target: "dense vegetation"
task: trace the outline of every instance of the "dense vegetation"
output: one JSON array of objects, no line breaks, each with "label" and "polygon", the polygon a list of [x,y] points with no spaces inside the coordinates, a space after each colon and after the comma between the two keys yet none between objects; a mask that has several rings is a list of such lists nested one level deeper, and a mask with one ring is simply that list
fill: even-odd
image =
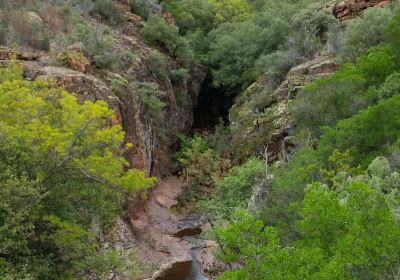
[{"label": "dense vegetation", "polygon": [[[213,87],[236,98],[227,123],[221,122],[209,136],[180,136],[180,150],[173,156],[187,187],[181,198],[181,206],[192,210],[194,205],[210,222],[212,229],[208,234],[219,243],[218,260],[239,264],[231,271],[214,271],[217,279],[229,280],[256,279],[400,279],[400,122],[400,14],[397,1],[383,8],[366,9],[360,16],[343,25],[325,8],[326,0],[131,0],[126,2],[131,12],[141,16],[144,27],[134,26],[129,17],[113,0],[57,1],[22,0],[0,1],[0,40],[3,45],[17,44],[23,47],[51,52],[52,64],[65,64],[70,60],[89,65],[93,73],[104,73],[110,70],[123,69],[123,74],[108,81],[113,91],[122,101],[130,92],[135,92],[149,124],[157,130],[155,137],[166,138],[164,111],[168,104],[162,101],[165,94],[157,82],[169,79],[175,91],[178,107],[185,104],[187,96],[179,95],[179,86],[188,81],[190,67],[197,62],[205,65],[210,72]],[[112,124],[113,112],[101,101],[79,103],[75,97],[47,82],[23,80],[21,68],[12,60],[0,71],[0,278],[9,279],[106,279],[111,271],[130,270],[135,273],[134,261],[128,261],[116,250],[103,245],[107,234],[122,211],[124,203],[153,185],[156,179],[145,177],[142,171],[129,169],[123,154],[133,143],[122,144],[125,136],[120,126]],[[322,54],[331,56],[339,68],[335,73],[309,81],[293,97],[287,98],[290,118],[296,125],[290,150],[271,161],[266,139],[271,136],[273,118],[275,91],[292,67]],[[145,43],[153,48],[145,60],[152,80],[136,76],[131,69],[135,54],[118,48],[112,32],[129,32],[138,30]],[[254,83],[261,75],[263,79],[262,87]]]},{"label": "dense vegetation", "polygon": [[113,225],[115,218],[121,214],[124,202],[154,184],[154,179],[145,178],[143,171],[128,170],[121,146],[124,135],[119,125],[109,126],[113,113],[103,101],[78,103],[77,99],[62,89],[51,87],[48,82],[38,80],[33,82],[23,80],[21,68],[13,61],[9,67],[1,71],[0,98],[1,102],[0,115],[0,164],[1,168],[0,177],[0,278],[5,279],[83,279],[89,274],[103,279],[111,270],[131,269],[116,250],[100,245],[106,233]]},{"label": "dense vegetation", "polygon": [[[370,9],[343,27],[319,8],[318,3],[310,6],[297,0],[295,4],[284,2],[271,4],[264,10],[254,2],[250,7],[258,7],[257,12],[245,9],[241,17],[222,23],[210,31],[200,23],[197,30],[184,29],[189,39],[196,32],[208,33],[212,44],[196,53],[204,62],[209,59],[216,84],[237,91],[248,85],[261,73],[265,73],[268,80],[265,88],[251,88],[238,97],[235,106],[231,111],[233,121],[227,129],[218,128],[212,136],[202,140],[195,136],[196,142],[206,141],[209,161],[223,166],[212,157],[229,158],[229,170],[223,174],[201,173],[209,165],[195,161],[205,155],[204,151],[197,151],[194,144],[189,149],[193,158],[183,164],[196,170],[196,181],[208,183],[214,190],[212,194],[200,197],[197,206],[209,219],[214,226],[212,235],[221,247],[217,255],[222,261],[240,263],[240,268],[217,275],[219,279],[395,279],[400,278],[400,228],[398,212],[400,199],[398,191],[399,147],[398,123],[400,62],[397,44],[400,37],[399,16],[396,6],[380,9]],[[267,169],[263,163],[269,156],[264,144],[269,131],[254,130],[253,138],[238,142],[246,126],[238,126],[238,122],[246,123],[247,127],[253,127],[256,120],[237,110],[239,106],[248,106],[249,110],[259,111],[257,119],[268,116],[273,92],[291,66],[314,56],[317,51],[327,52],[336,57],[341,66],[337,72],[308,83],[289,104],[290,113],[297,126],[295,138],[296,145],[289,158],[283,157]],[[268,17],[268,11],[275,15]],[[279,17],[292,19],[284,21]]]}]

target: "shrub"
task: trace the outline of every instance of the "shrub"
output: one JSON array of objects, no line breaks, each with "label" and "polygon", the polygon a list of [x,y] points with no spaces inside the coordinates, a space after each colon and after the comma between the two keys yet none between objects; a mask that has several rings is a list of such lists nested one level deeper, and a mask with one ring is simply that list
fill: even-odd
[{"label": "shrub", "polygon": [[168,77],[167,70],[167,61],[164,55],[158,51],[151,51],[147,58],[147,65],[149,68],[152,74],[156,76],[158,78],[164,79]]},{"label": "shrub", "polygon": [[216,180],[215,189],[210,199],[206,199],[199,201],[198,205],[199,209],[213,220],[224,219],[222,220],[230,219],[233,212],[238,208],[246,208],[250,198],[257,186],[262,183],[262,181],[265,177],[265,167],[263,161],[255,158],[250,158],[247,162],[240,166],[233,167],[225,177]]},{"label": "shrub", "polygon": [[38,49],[45,50],[49,50],[50,42],[50,35],[44,24],[42,20],[38,14],[32,11],[24,13],[18,11],[13,14],[11,20],[9,24],[9,31],[11,36],[11,40],[22,45],[27,45]]},{"label": "shrub", "polygon": [[184,68],[178,68],[180,69],[175,69],[171,71],[170,75],[172,82],[176,84],[177,83],[185,83],[189,77],[189,73],[188,69]]},{"label": "shrub", "polygon": [[338,120],[351,116],[356,113],[370,102],[364,93],[366,88],[365,83],[365,78],[358,72],[356,68],[350,65],[345,65],[341,70],[330,76],[319,79],[305,87],[298,95],[296,99],[292,104],[290,108],[292,114],[296,122],[300,128],[308,129],[314,137],[321,135],[323,126],[334,126]]},{"label": "shrub", "polygon": [[182,135],[179,136],[181,147],[177,154],[174,156],[182,171],[182,175],[187,184],[187,188],[181,199],[185,202],[205,197],[208,194],[214,189],[214,179],[219,177],[222,175],[223,161],[209,146],[208,141],[200,136],[196,135],[193,137],[189,137]]},{"label": "shrub", "polygon": [[1,168],[0,173],[0,246],[2,250],[0,261],[0,279],[80,279],[90,274],[97,278],[103,278],[113,270],[126,269],[120,254],[111,248],[104,248],[100,241],[113,225],[116,217],[122,213],[124,201],[128,196],[132,198],[154,184],[155,179],[144,178],[144,172],[128,168],[128,162],[123,158],[124,150],[122,145],[124,134],[120,125],[110,125],[113,113],[104,101],[79,103],[76,98],[62,89],[52,87],[44,80],[26,81],[20,75],[21,69],[12,62],[11,67],[2,71],[2,78],[9,77],[0,84],[0,140],[0,164]]},{"label": "shrub", "polygon": [[166,105],[161,99],[165,93],[158,89],[158,84],[154,83],[138,82],[133,82],[134,88],[136,89],[145,114],[149,116],[151,120],[153,126],[160,130],[164,125],[164,117],[163,110]]},{"label": "shrub", "polygon": [[392,16],[392,11],[388,8],[382,8],[380,9],[367,9],[362,16],[351,21],[348,25],[343,35],[342,48],[341,52],[344,59],[354,62],[360,55],[364,53],[370,48],[378,45],[384,42],[385,39],[383,31],[386,27]]},{"label": "shrub", "polygon": [[378,95],[379,99],[387,98],[391,98],[395,95],[400,94],[400,73],[396,72],[387,77],[385,82],[383,83],[378,92]]},{"label": "shrub", "polygon": [[100,15],[113,25],[115,25],[119,24],[123,22],[124,18],[121,11],[112,0],[94,0],[94,4],[92,9],[91,12]]},{"label": "shrub", "polygon": [[161,10],[155,0],[130,0],[129,2],[131,11],[144,19],[148,19],[148,18],[151,14],[155,13],[157,14],[161,12]]},{"label": "shrub", "polygon": [[158,16],[150,16],[144,27],[143,32],[145,41],[149,44],[154,46],[158,46],[166,50],[169,54],[175,58],[180,58],[183,62],[187,62],[194,58],[188,42],[184,38],[179,36],[179,31],[177,27],[168,25],[164,19]]},{"label": "shrub", "polygon": [[335,128],[327,129],[322,137],[318,147],[319,152],[327,158],[335,149],[342,151],[350,150],[350,154],[354,159],[355,164],[361,164],[365,167],[375,156],[384,155],[390,153],[390,146],[396,143],[400,137],[400,125],[398,121],[399,115],[399,110],[397,109],[400,104],[400,95],[395,95],[394,97],[382,100],[377,104],[370,107],[349,119],[343,120],[338,123]]},{"label": "shrub", "polygon": [[389,75],[394,72],[397,68],[395,62],[395,58],[392,53],[390,49],[386,47],[376,47],[369,50],[367,54],[361,56],[357,61],[356,67],[361,74],[365,77],[367,86],[376,86],[382,84]]},{"label": "shrub", "polygon": [[88,55],[91,61],[96,67],[101,68],[106,68],[111,66],[116,60],[116,54],[114,53],[113,46],[112,37],[108,35],[109,30],[101,27],[96,27],[82,22],[76,25],[75,33],[76,39],[84,44],[84,50]]}]

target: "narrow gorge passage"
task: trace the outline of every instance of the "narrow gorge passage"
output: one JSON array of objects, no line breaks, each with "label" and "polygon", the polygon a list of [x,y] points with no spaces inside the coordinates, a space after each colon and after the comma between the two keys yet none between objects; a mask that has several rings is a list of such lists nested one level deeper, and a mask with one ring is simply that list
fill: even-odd
[{"label": "narrow gorge passage", "polygon": [[[149,270],[143,270],[139,279],[172,280],[208,280],[201,273],[197,258],[200,251],[204,249],[204,242],[195,237],[202,232],[204,226],[199,215],[186,215],[178,214],[174,211],[174,207],[178,204],[177,199],[184,189],[184,183],[177,177],[171,176],[160,181],[156,188],[151,191],[147,200],[133,206],[127,210],[127,214],[138,249],[136,256],[139,261],[146,264],[150,264]],[[160,267],[154,275],[151,266]]]}]

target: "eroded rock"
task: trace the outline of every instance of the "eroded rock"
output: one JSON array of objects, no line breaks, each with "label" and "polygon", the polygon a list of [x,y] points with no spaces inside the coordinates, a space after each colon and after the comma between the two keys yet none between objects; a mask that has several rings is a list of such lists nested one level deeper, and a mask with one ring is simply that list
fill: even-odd
[{"label": "eroded rock", "polygon": [[334,3],[330,8],[334,16],[338,19],[343,21],[344,20],[348,20],[356,17],[364,10],[370,7],[381,7],[386,5],[390,3],[390,1],[388,0],[348,0],[338,3]]}]

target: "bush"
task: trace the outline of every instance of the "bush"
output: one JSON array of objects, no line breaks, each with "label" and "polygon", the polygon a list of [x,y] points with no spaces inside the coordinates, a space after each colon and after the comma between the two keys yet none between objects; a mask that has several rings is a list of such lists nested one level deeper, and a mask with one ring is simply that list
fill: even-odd
[{"label": "bush", "polygon": [[161,11],[161,8],[159,7],[157,2],[154,0],[130,0],[129,2],[131,11],[144,19],[148,19],[149,16],[154,13],[158,15]]},{"label": "bush", "polygon": [[152,124],[156,128],[161,130],[164,125],[164,117],[163,110],[166,105],[161,99],[165,93],[161,91],[156,83],[134,82],[133,84],[135,89],[136,89],[145,114],[149,116]]},{"label": "bush", "polygon": [[378,92],[378,98],[381,99],[390,98],[394,96],[395,95],[400,94],[400,73],[396,72],[387,77],[385,82],[380,88]]},{"label": "bush", "polygon": [[380,155],[384,155],[390,153],[390,146],[396,143],[400,137],[399,110],[397,109],[400,104],[400,95],[395,95],[394,97],[382,100],[377,104],[370,107],[349,119],[343,120],[338,123],[335,128],[327,129],[322,137],[318,147],[318,151],[327,158],[335,149],[342,151],[350,150],[350,154],[354,159],[355,164],[361,164],[365,167],[372,159]]},{"label": "bush", "polygon": [[188,41],[182,37],[179,36],[179,31],[177,27],[168,25],[164,19],[158,16],[150,16],[144,27],[143,31],[145,42],[153,46],[158,46],[167,51],[172,57],[181,59],[183,63],[184,62],[188,62],[193,58],[193,54],[190,48]]},{"label": "bush", "polygon": [[167,61],[164,55],[158,51],[151,51],[147,58],[147,64],[152,74],[156,76],[158,78],[163,79],[167,78],[168,75],[167,70]]},{"label": "bush", "polygon": [[292,104],[290,108],[292,114],[299,127],[309,130],[314,137],[321,135],[323,126],[333,126],[341,119],[349,117],[357,112],[369,104],[369,99],[364,93],[366,88],[365,84],[366,82],[363,76],[358,72],[356,68],[350,65],[344,65],[341,70],[330,76],[319,79],[305,87],[298,95],[296,99]]},{"label": "bush", "polygon": [[124,20],[124,18],[120,9],[112,0],[92,0],[95,2],[91,11],[92,13],[101,15],[103,17],[109,22],[113,25],[121,24]]},{"label": "bush", "polygon": [[263,161],[255,158],[250,158],[247,162],[240,166],[233,167],[225,177],[216,180],[215,189],[210,199],[206,199],[199,201],[198,206],[199,210],[214,220],[225,220],[230,219],[233,212],[238,208],[246,208],[250,198],[252,195],[255,189],[265,178],[265,166]]},{"label": "bush", "polygon": [[108,35],[109,30],[101,27],[96,27],[82,22],[77,24],[75,31],[75,35],[76,39],[84,44],[84,51],[87,53],[90,60],[96,67],[101,68],[106,68],[111,67],[113,63],[115,63],[117,58],[115,53],[113,49],[113,44],[112,37]]},{"label": "bush", "polygon": [[144,178],[144,172],[128,168],[128,162],[123,158],[124,150],[123,144],[124,134],[120,125],[110,125],[113,113],[104,101],[79,103],[77,99],[62,89],[52,87],[44,80],[30,81],[22,80],[21,69],[12,62],[12,67],[2,70],[2,78],[9,77],[0,84],[0,117],[1,121],[0,132],[0,184],[0,246],[2,251],[0,259],[0,279],[80,279],[89,275],[101,279],[114,270],[127,269],[119,252],[110,248],[104,248],[100,241],[112,227],[117,216],[121,214],[125,199],[134,197],[146,189],[154,185],[155,179]]},{"label": "bush", "polygon": [[367,9],[360,17],[350,21],[344,33],[343,37],[341,54],[344,59],[354,62],[356,61],[357,57],[366,52],[370,48],[382,44],[385,40],[384,33],[382,32],[385,28],[393,15],[389,8],[382,8],[378,9]]},{"label": "bush", "polygon": [[178,68],[180,69],[175,69],[171,71],[170,75],[171,79],[174,84],[181,83],[186,83],[186,82],[189,77],[189,73],[188,69],[184,68]]},{"label": "bush", "polygon": [[181,145],[179,152],[174,156],[181,169],[181,173],[187,184],[187,188],[181,199],[186,202],[202,198],[211,193],[214,188],[214,179],[219,178],[223,172],[223,161],[210,147],[208,141],[200,136],[196,135],[193,137],[189,137],[182,135],[179,137]]},{"label": "bush", "polygon": [[176,0],[172,1],[165,1],[167,8],[173,15],[180,30],[181,34],[193,33],[198,30],[202,30],[204,38],[206,35],[203,33],[208,33],[215,25],[215,15],[213,11],[213,6],[209,0]]}]

